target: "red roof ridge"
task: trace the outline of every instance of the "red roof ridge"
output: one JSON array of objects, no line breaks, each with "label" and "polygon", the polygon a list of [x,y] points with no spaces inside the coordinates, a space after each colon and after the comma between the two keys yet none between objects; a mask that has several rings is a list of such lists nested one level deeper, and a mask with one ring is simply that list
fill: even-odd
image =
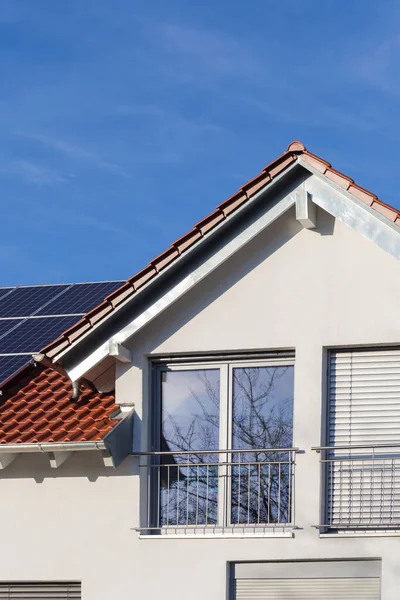
[{"label": "red roof ridge", "polygon": [[331,164],[320,157],[308,151],[303,143],[298,140],[293,140],[283,154],[270,163],[257,175],[246,183],[233,195],[219,204],[214,211],[197,223],[185,234],[173,242],[170,247],[156,257],[145,267],[126,281],[121,287],[109,294],[101,304],[91,310],[77,323],[63,333],[56,340],[45,347],[42,351],[50,357],[55,356],[85,334],[91,328],[115,310],[117,306],[130,297],[151,280],[161,271],[176,260],[185,252],[196,244],[202,237],[213,229],[230,215],[235,212],[261,189],[289,167],[300,158],[312,168],[323,174],[329,179],[394,223],[400,226],[400,211],[382,202],[376,195],[355,183],[350,177],[332,168]]},{"label": "red roof ridge", "polygon": [[301,141],[297,140],[295,140],[291,143],[290,143],[287,149],[288,152],[302,152],[306,150],[305,146],[304,145]]}]

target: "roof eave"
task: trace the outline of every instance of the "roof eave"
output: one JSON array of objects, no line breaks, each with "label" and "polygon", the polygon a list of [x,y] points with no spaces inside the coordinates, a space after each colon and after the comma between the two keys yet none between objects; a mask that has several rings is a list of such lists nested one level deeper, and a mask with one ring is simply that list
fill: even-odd
[{"label": "roof eave", "polygon": [[68,454],[72,452],[77,452],[96,451],[102,453],[103,462],[105,466],[117,468],[123,461],[126,457],[132,453],[133,441],[133,423],[134,407],[121,419],[117,423],[101,440],[65,442],[16,443],[0,444],[0,468],[3,468],[12,462],[8,458],[4,467],[1,463],[1,458],[4,454],[8,456],[13,455],[36,453],[49,454],[53,455],[59,453]]}]

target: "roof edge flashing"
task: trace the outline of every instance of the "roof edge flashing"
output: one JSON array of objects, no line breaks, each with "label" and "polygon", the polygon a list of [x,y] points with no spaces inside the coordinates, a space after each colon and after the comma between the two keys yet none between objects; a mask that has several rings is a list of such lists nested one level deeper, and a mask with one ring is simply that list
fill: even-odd
[{"label": "roof edge flashing", "polygon": [[0,454],[11,453],[33,453],[38,452],[42,453],[80,451],[101,451],[107,449],[103,439],[99,441],[77,442],[59,442],[29,443],[0,444]]}]

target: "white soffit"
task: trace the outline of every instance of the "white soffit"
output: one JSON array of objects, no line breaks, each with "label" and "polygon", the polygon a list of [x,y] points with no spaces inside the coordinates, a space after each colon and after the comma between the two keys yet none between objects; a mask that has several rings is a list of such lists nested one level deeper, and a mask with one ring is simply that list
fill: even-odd
[{"label": "white soffit", "polygon": [[315,204],[323,209],[345,224],[351,227],[367,239],[375,243],[381,248],[396,258],[400,260],[400,228],[384,216],[330,180],[300,159],[299,163],[313,173],[315,177],[309,178],[305,183],[306,189]]}]

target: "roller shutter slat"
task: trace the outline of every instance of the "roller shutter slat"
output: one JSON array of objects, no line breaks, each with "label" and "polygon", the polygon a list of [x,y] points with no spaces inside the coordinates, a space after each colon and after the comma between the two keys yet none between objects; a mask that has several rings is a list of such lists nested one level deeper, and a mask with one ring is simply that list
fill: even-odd
[{"label": "roller shutter slat", "polygon": [[323,579],[237,579],[235,587],[235,600],[322,600],[376,600],[380,600],[380,578],[325,578]]},{"label": "roller shutter slat", "polygon": [[7,582],[9,583],[0,582],[0,600],[66,600],[81,599],[81,584],[77,582]]}]

